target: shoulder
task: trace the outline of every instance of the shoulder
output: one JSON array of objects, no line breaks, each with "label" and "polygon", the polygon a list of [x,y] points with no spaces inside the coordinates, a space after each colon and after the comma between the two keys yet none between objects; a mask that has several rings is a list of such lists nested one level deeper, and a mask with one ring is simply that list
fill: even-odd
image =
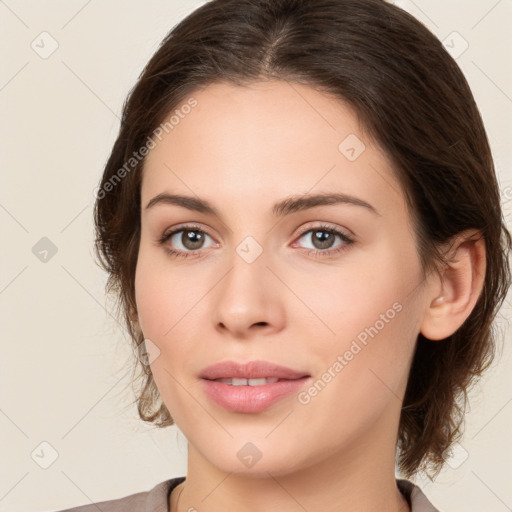
[{"label": "shoulder", "polygon": [[428,499],[419,486],[416,485],[410,481],[403,479],[397,479],[397,485],[399,489],[409,501],[411,506],[411,512],[440,512]]},{"label": "shoulder", "polygon": [[130,495],[115,499],[87,504],[63,510],[55,511],[58,512],[98,512],[98,509],[104,512],[168,512],[168,497],[173,488],[183,481],[185,477],[177,477],[158,483],[151,490],[135,493]]}]

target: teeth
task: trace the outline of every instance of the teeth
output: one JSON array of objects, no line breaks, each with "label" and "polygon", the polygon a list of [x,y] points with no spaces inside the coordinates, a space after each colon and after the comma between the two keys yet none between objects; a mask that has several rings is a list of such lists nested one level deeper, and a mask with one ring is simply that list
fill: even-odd
[{"label": "teeth", "polygon": [[259,386],[267,384],[275,383],[280,379],[276,378],[257,378],[253,379],[239,378],[225,378],[221,379],[216,379],[216,381],[235,386]]}]

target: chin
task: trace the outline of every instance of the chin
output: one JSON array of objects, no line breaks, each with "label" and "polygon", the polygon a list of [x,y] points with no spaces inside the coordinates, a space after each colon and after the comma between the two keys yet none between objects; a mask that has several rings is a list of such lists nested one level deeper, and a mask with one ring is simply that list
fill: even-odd
[{"label": "chin", "polygon": [[[201,451],[204,457],[214,466],[224,472],[242,476],[250,476],[256,478],[268,478],[270,474],[277,477],[299,470],[302,465],[297,456],[298,452],[304,455],[301,445],[284,447],[280,440],[272,441],[248,435],[243,437],[230,438],[223,443],[219,443],[213,452],[211,443]],[[308,465],[304,460],[304,466]]]}]

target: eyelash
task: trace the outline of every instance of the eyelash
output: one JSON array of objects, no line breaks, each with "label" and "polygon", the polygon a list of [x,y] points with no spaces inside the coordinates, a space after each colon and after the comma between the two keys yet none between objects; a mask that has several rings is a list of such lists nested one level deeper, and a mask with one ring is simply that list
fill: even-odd
[{"label": "eyelash", "polygon": [[[326,225],[321,225],[312,228],[310,227],[305,229],[298,235],[298,239],[302,238],[307,233],[317,231],[325,232],[340,237],[344,243],[337,248],[329,250],[307,249],[305,250],[308,255],[319,258],[331,257],[341,253],[348,249],[349,246],[354,243],[354,239],[336,229]],[[209,236],[211,236],[197,225],[185,225],[164,234],[158,239],[158,243],[163,246],[165,251],[171,256],[185,258],[196,257],[199,250],[193,251],[181,251],[169,248],[170,247],[164,245],[169,239],[177,233],[188,230],[198,232]]]}]

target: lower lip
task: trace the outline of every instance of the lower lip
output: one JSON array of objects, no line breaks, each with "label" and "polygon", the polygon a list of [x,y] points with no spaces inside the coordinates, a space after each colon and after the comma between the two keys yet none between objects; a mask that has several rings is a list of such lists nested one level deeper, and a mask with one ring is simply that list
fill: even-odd
[{"label": "lower lip", "polygon": [[292,380],[284,380],[272,383],[256,386],[235,386],[211,380],[202,379],[205,391],[210,398],[218,405],[229,411],[249,413],[254,413],[262,411],[268,408],[275,403],[294,393],[298,393],[304,385],[311,377],[303,377],[303,378]]}]

